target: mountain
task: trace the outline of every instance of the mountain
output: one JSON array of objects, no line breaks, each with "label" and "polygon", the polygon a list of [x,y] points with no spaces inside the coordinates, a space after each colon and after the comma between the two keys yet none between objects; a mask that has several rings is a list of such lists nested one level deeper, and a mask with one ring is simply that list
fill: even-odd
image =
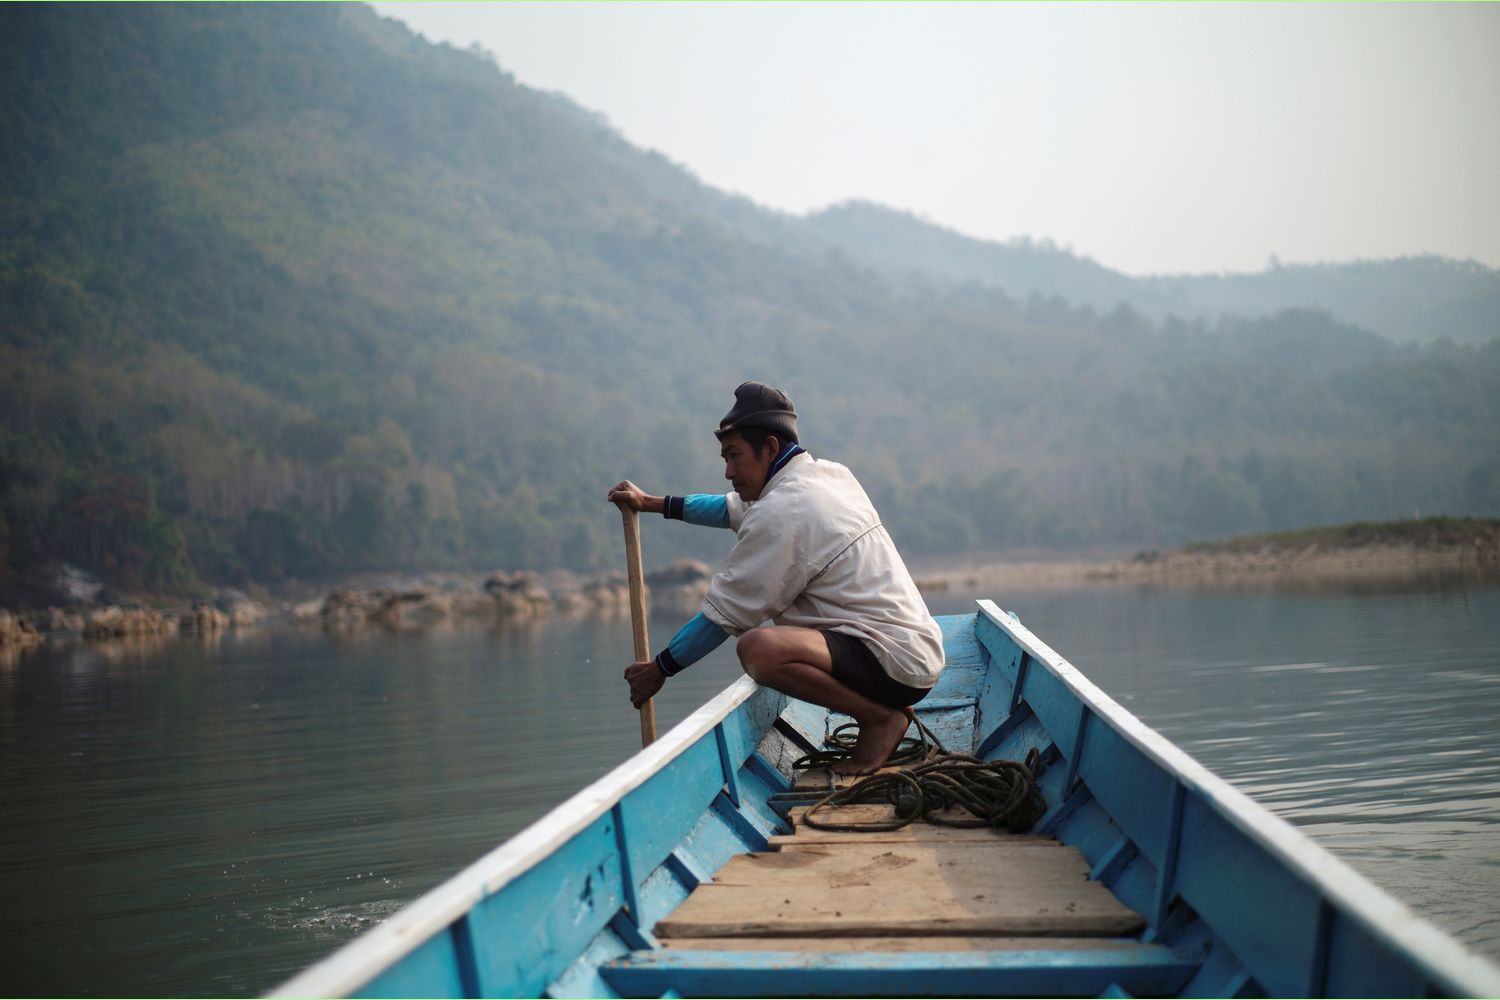
[{"label": "mountain", "polygon": [[1288,307],[1324,310],[1340,319],[1397,341],[1429,342],[1440,338],[1478,343],[1500,336],[1500,273],[1476,263],[1428,255],[1337,264],[1277,265],[1257,274],[1162,277],[1141,280],[1150,295],[1141,306],[1157,314],[1200,315],[1269,315]]},{"label": "mountain", "polygon": [[[1119,276],[1053,248],[998,247],[1009,267],[1056,282],[1057,291],[1023,295],[989,281],[892,278],[889,240],[829,215],[800,220],[715,190],[661,156],[633,148],[599,117],[561,96],[522,86],[482,54],[433,45],[360,5],[39,5],[0,6],[0,424],[0,596],[26,594],[57,560],[83,566],[120,587],[188,591],[210,585],[312,581],[382,569],[606,567],[619,564],[618,516],[602,502],[606,487],[627,476],[660,493],[724,489],[711,430],[744,377],[779,383],[798,401],[807,446],[855,467],[901,545],[918,557],[1039,545],[1156,545],[1229,533],[1435,512],[1500,513],[1500,342],[1398,344],[1321,308],[1209,319],[1163,314],[1111,294]],[[648,560],[722,552],[728,534],[651,526]],[[939,257],[949,237],[919,226],[895,245]]]},{"label": "mountain", "polygon": [[1443,337],[1462,342],[1481,342],[1500,335],[1500,273],[1472,261],[1459,261],[1432,255],[1377,261],[1284,266],[1276,263],[1261,273],[1130,277],[1049,243],[1021,240],[1004,244],[972,238],[906,213],[866,202],[847,202],[808,216],[804,227],[825,244],[898,280],[920,280],[945,284],[975,282],[999,288],[1014,298],[1055,297],[1106,312],[1123,303],[1155,320],[1269,316],[1286,309],[1317,310],[1399,342],[1429,342]]},{"label": "mountain", "polygon": [[1107,311],[1124,302],[1140,308],[1141,291],[1132,279],[1045,241],[1038,243],[1027,239],[1004,244],[976,239],[920,219],[915,215],[867,202],[851,201],[809,215],[805,221],[807,229],[828,245],[869,264],[897,280],[923,280],[956,283],[972,282],[995,287],[1021,301],[1035,294]]}]

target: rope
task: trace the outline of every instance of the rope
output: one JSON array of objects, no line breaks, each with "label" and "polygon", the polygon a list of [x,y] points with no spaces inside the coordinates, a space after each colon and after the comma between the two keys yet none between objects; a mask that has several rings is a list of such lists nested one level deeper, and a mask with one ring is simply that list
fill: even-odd
[{"label": "rope", "polygon": [[[857,741],[859,725],[851,722],[838,726],[825,742],[831,749],[813,751],[795,761],[792,765],[793,770],[804,770],[822,767],[828,767],[852,758]],[[941,745],[925,726],[918,722],[918,737],[903,736],[884,766],[901,766],[925,760],[935,751],[943,751]]]},{"label": "rope", "polygon": [[[878,832],[899,829],[920,818],[936,825],[970,828],[992,826],[1020,834],[1030,830],[1047,808],[1035,785],[1036,749],[1029,751],[1025,764],[1003,760],[987,762],[969,754],[949,752],[919,719],[915,719],[918,737],[903,737],[886,764],[900,770],[872,775],[847,788],[833,791],[807,809],[802,821],[815,829],[845,832]],[[794,770],[828,766],[851,757],[857,740],[858,723],[841,724],[826,741],[833,749],[812,752],[793,763]],[[815,818],[820,810],[861,803],[890,804],[896,809],[893,820],[862,822],[830,822]],[[969,818],[937,816],[936,812],[962,806]]]}]

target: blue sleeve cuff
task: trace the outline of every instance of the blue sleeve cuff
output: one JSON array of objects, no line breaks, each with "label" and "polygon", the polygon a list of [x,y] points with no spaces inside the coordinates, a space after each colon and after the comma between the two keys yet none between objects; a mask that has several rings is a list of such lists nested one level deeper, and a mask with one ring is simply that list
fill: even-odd
[{"label": "blue sleeve cuff", "polygon": [[664,676],[672,676],[701,659],[722,643],[728,636],[727,632],[700,613],[684,625],[655,659],[656,665]]},{"label": "blue sleeve cuff", "polygon": [[664,648],[654,659],[659,671],[666,677],[670,677],[686,668],[677,662],[670,652],[670,648]]}]

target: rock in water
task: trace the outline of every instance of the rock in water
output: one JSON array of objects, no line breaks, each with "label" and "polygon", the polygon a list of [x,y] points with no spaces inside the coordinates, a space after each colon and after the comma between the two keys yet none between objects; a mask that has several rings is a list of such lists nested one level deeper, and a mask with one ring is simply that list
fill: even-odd
[{"label": "rock in water", "polygon": [[197,602],[188,613],[184,614],[179,621],[179,631],[201,634],[211,634],[219,631],[229,625],[229,616],[213,605]]},{"label": "rock in water", "polygon": [[535,573],[519,572],[512,575],[498,570],[484,582],[484,590],[490,594],[496,605],[497,613],[506,618],[525,619],[540,617],[548,613],[551,606],[551,596],[542,585],[539,577]]},{"label": "rock in water", "polygon": [[7,610],[0,609],[0,646],[28,646],[42,641],[44,637],[31,623],[18,617]]},{"label": "rock in water", "polygon": [[705,562],[691,559],[681,559],[667,564],[647,574],[646,581],[650,588],[654,605],[662,609],[688,613],[696,612],[707,594],[713,571]]}]

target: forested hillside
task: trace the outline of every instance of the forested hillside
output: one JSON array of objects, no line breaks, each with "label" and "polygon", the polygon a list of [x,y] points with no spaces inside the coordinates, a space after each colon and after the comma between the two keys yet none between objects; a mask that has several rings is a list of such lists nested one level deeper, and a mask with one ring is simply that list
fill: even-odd
[{"label": "forested hillside", "polygon": [[[1500,341],[1402,347],[1319,310],[1275,311],[1250,319],[1158,320],[1138,304],[1103,307],[1086,293],[1009,294],[997,284],[902,281],[807,221],[776,214],[711,189],[661,157],[631,148],[600,119],[559,96],[523,88],[482,54],[432,46],[360,5],[0,6],[0,498],[0,591],[16,593],[57,560],[85,567],[119,587],[188,590],[196,586],[328,579],[366,569],[600,567],[618,563],[618,517],[602,496],[622,476],[661,492],[723,489],[712,428],[744,377],[784,385],[798,402],[806,445],[857,469],[904,548],[930,555],[1020,546],[1157,545],[1224,534],[1421,513],[1500,514]],[[651,525],[649,562],[723,546],[716,534]],[[1034,246],[1017,258],[1045,269],[1058,251]]]}]

